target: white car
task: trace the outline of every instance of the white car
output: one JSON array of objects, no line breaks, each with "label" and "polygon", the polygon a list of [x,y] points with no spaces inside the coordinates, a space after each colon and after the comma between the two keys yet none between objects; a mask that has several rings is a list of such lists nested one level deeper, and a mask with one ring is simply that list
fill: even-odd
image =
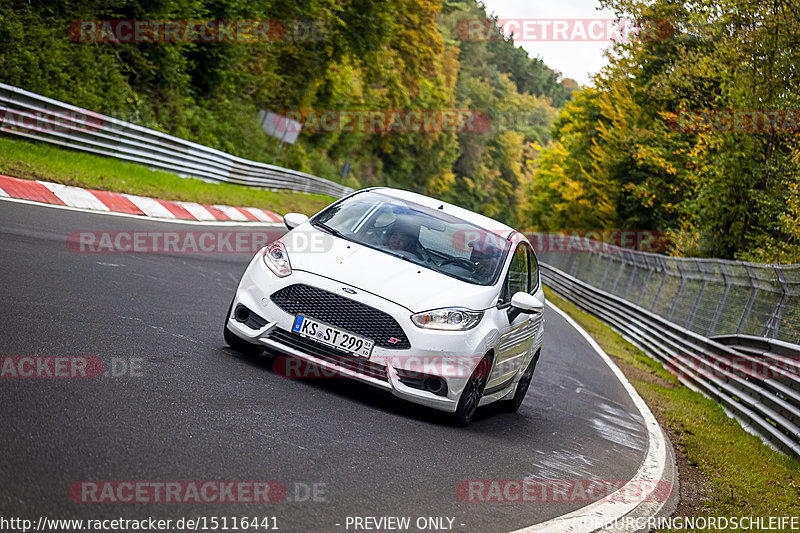
[{"label": "white car", "polygon": [[293,212],[283,217],[289,232],[257,253],[245,270],[227,315],[223,334],[228,345],[241,352],[259,352],[264,349],[334,375],[358,380],[386,390],[403,399],[452,413],[457,424],[467,426],[479,406],[499,401],[515,412],[525,397],[542,347],[544,298],[536,256],[526,236],[494,220],[426,196],[388,188],[374,188],[352,193],[310,218]]}]

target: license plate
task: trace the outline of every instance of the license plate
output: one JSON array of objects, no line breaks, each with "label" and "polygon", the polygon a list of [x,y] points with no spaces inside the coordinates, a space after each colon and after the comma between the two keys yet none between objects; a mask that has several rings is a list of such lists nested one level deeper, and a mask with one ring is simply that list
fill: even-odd
[{"label": "license plate", "polygon": [[297,315],[292,328],[293,332],[321,343],[359,357],[369,358],[375,341],[373,341],[336,327],[331,326],[323,322],[300,315]]}]

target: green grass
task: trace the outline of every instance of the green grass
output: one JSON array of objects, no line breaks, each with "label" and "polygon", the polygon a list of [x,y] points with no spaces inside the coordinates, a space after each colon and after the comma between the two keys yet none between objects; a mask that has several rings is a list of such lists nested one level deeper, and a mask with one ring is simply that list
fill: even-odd
[{"label": "green grass", "polygon": [[769,448],[758,438],[745,432],[735,420],[728,418],[721,407],[713,401],[681,385],[675,376],[666,371],[663,366],[626,341],[604,323],[546,289],[546,297],[576,320],[616,362],[668,432],[678,454],[683,455],[690,468],[701,473],[702,482],[689,482],[702,487],[688,487],[697,492],[700,505],[691,514],[710,516],[800,516],[800,463]]},{"label": "green grass", "polygon": [[26,179],[35,179],[100,190],[119,192],[170,200],[190,201],[202,203],[265,208],[282,215],[287,212],[300,212],[312,215],[336,199],[324,195],[297,193],[289,191],[277,192],[224,183],[211,183],[196,179],[180,177],[174,174],[152,170],[139,165],[85,153],[66,150],[44,144],[32,143],[0,137],[0,174]]}]

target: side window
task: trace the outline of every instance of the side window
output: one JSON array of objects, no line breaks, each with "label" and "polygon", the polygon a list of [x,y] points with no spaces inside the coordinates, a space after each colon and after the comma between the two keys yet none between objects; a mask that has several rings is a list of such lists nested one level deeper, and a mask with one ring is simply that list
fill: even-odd
[{"label": "side window", "polygon": [[538,261],[536,257],[535,252],[530,248],[528,248],[529,263],[530,269],[530,284],[528,292],[532,293],[538,289],[539,277],[539,268]]},{"label": "side window", "polygon": [[513,255],[505,283],[502,298],[503,302],[509,302],[512,296],[517,292],[528,292],[530,284],[530,274],[528,262],[528,251],[526,245],[522,244],[517,247]]}]

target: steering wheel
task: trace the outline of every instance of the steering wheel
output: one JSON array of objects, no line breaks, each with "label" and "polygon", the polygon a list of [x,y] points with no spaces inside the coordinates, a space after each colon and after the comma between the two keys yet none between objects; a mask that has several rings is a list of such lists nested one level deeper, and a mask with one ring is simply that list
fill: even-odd
[{"label": "steering wheel", "polygon": [[429,264],[433,262],[433,259],[429,252],[420,244],[414,248],[416,249],[406,252],[414,256],[420,260],[424,263],[428,263]]},{"label": "steering wheel", "polygon": [[386,227],[380,228],[374,226],[366,230],[364,234],[364,240],[375,244],[381,245],[385,244],[386,236]]},{"label": "steering wheel", "polygon": [[444,266],[450,264],[459,264],[465,268],[471,270],[469,271],[474,271],[476,265],[472,262],[465,258],[450,258],[452,259],[447,259],[438,266]]}]

